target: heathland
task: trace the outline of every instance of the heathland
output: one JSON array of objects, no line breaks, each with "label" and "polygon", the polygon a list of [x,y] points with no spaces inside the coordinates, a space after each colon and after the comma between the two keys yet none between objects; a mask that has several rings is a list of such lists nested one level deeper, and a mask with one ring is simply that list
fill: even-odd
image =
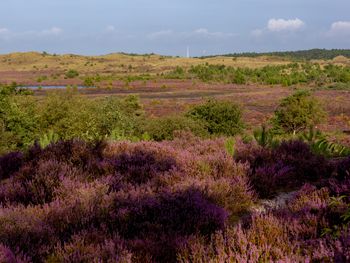
[{"label": "heathland", "polygon": [[253,53],[194,58],[185,58],[145,54],[114,54],[97,56],[60,55],[44,53],[14,53],[0,56],[0,262],[350,262],[350,55],[348,50],[311,50],[307,51],[258,54]]}]

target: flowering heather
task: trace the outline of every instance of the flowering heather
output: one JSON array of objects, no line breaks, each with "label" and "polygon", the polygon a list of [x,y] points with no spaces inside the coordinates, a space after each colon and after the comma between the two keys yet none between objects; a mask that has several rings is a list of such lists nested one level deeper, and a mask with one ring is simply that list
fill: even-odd
[{"label": "flowering heather", "polygon": [[23,160],[23,154],[19,152],[13,152],[11,153],[10,153],[1,157],[0,158],[0,180],[3,180],[10,177],[14,172],[18,171],[22,164]]},{"label": "flowering heather", "polygon": [[[16,152],[0,157],[0,262],[266,262],[270,261],[281,262],[346,262],[350,260],[350,238],[345,215],[350,207],[349,159],[330,160],[314,155],[306,145],[297,141],[285,142],[275,149],[263,149],[256,145],[238,142],[234,158],[225,150],[225,138],[203,140],[186,134],[176,134],[174,141],[132,143],[128,142],[90,143],[78,140],[60,141],[45,148],[35,145],[25,153]],[[271,198],[291,189],[298,190],[288,199],[286,204],[263,212],[257,212],[251,207],[261,205],[261,198]]]},{"label": "flowering heather", "polygon": [[238,153],[236,159],[241,162],[248,162],[250,166],[249,176],[252,184],[260,197],[264,198],[274,196],[277,192],[285,190],[286,191],[300,187],[305,183],[312,182],[317,183],[331,176],[331,166],[326,158],[314,154],[306,143],[296,140],[284,141],[276,148],[270,149],[256,147],[251,149],[251,151],[243,151]]}]

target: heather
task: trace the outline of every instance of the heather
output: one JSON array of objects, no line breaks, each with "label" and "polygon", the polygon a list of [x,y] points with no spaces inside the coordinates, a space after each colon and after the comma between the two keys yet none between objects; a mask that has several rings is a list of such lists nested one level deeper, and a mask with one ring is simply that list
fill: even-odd
[{"label": "heather", "polygon": [[[42,149],[38,144],[21,154],[11,153],[2,157],[0,163],[1,173],[0,201],[2,205],[0,219],[0,243],[18,259],[38,262],[47,260],[76,262],[102,259],[106,262],[116,260],[128,262],[132,261],[149,262],[175,261],[179,249],[195,234],[207,238],[218,230],[223,230],[231,220],[246,213],[254,198],[245,176],[246,166],[235,162],[225,151],[223,139],[203,141],[200,147],[192,148],[190,142],[180,137],[176,142],[170,141],[162,143],[148,142],[132,143],[128,142],[104,143],[89,143],[81,140],[61,141]],[[12,158],[17,161],[16,169],[8,160]],[[244,202],[238,202],[240,196]],[[193,137],[193,141],[201,139]],[[203,149],[211,149],[210,153]]]},{"label": "heather", "polygon": [[[37,144],[22,152],[15,152],[4,155],[0,158],[1,181],[0,186],[0,255],[3,262],[233,262],[285,261],[290,262],[319,261],[344,262],[349,260],[349,233],[347,228],[349,204],[349,158],[331,159],[315,154],[308,144],[298,140],[284,141],[277,147],[265,148],[253,142],[248,143],[236,137],[233,154],[228,150],[226,138],[203,139],[186,132],[176,134],[174,140],[159,142],[88,142],[77,139],[53,143],[44,148]],[[282,193],[288,193],[287,202],[276,202]]]}]

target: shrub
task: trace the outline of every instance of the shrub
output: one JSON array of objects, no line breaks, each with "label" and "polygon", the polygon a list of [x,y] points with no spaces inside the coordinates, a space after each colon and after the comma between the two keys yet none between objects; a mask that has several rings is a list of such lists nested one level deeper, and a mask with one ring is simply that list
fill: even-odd
[{"label": "shrub", "polygon": [[79,75],[78,71],[73,69],[68,70],[65,74],[66,78],[71,78],[69,79],[74,78],[79,76]]},{"label": "shrub", "polygon": [[315,125],[319,124],[323,119],[325,117],[325,113],[319,103],[315,98],[311,97],[310,93],[306,91],[298,91],[292,95],[283,99],[275,112],[274,118],[272,120],[275,130],[282,130],[283,132],[295,134]]},{"label": "shrub", "polygon": [[114,164],[116,172],[122,176],[125,181],[137,184],[141,184],[146,182],[154,177],[158,176],[162,174],[170,171],[176,168],[176,162],[173,157],[160,155],[156,153],[143,150],[136,150],[135,152],[129,153],[125,153],[121,154],[114,159]]},{"label": "shrub", "polygon": [[95,140],[109,138],[116,130],[125,137],[128,138],[138,134],[139,127],[139,119],[143,119],[143,112],[139,102],[138,98],[134,96],[130,96],[123,99],[107,98],[95,101],[91,101],[71,92],[64,92],[66,93],[50,94],[42,106],[40,122],[43,130],[54,133],[56,137],[67,140],[77,138],[88,140]]},{"label": "shrub", "polygon": [[252,154],[242,158],[238,154],[237,159],[244,162],[249,161],[251,169],[249,176],[253,186],[261,198],[264,198],[273,196],[279,191],[291,189],[301,186],[307,182],[316,182],[322,179],[328,178],[331,174],[330,165],[324,157],[316,155],[311,151],[310,146],[303,142],[298,140],[294,140],[290,141],[283,141],[277,148],[271,149],[254,149]]},{"label": "shrub", "polygon": [[[350,242],[348,232],[350,199],[349,158],[328,160],[314,154],[308,145],[300,141],[283,142],[276,148],[263,148],[253,143],[245,144],[236,137],[233,157],[233,140],[228,143],[225,138],[203,140],[186,132],[180,132],[173,141],[131,143],[126,141],[110,143],[88,143],[80,140],[62,141],[50,144],[44,149],[37,144],[24,153],[16,152],[0,157],[0,166],[3,172],[0,184],[0,260],[19,262],[177,262],[241,262],[258,261],[285,262],[296,261],[300,262],[349,261]],[[257,200],[256,197],[272,197],[281,191],[289,191],[273,200]]]},{"label": "shrub", "polygon": [[210,134],[220,135],[224,135],[233,136],[239,133],[243,130],[244,125],[241,119],[242,117],[242,112],[241,108],[237,105],[227,101],[223,101],[209,100],[202,104],[193,107],[187,114],[187,116],[195,120],[202,121],[205,126]]},{"label": "shrub", "polygon": [[103,237],[104,233],[94,230],[96,231],[84,231],[72,237],[72,241],[68,243],[68,242],[61,247],[49,258],[48,262],[109,262],[132,263],[132,254],[126,249],[123,241],[118,238],[110,239]]},{"label": "shrub", "polygon": [[265,125],[262,125],[261,129],[255,129],[253,133],[254,137],[254,138],[259,145],[263,147],[272,146],[277,143],[276,142],[274,139],[274,134],[270,131],[272,130],[268,130]]},{"label": "shrub", "polygon": [[23,154],[20,152],[12,152],[8,154],[0,157],[0,181],[8,178],[15,172],[19,170],[23,163]]},{"label": "shrub", "polygon": [[0,245],[0,262],[9,263],[16,263],[17,261],[15,256],[11,250],[1,244]]},{"label": "shrub", "polygon": [[73,176],[76,172],[68,166],[53,160],[46,161],[42,160],[35,165],[31,164],[25,165],[9,180],[0,185],[1,192],[0,195],[0,203],[21,203],[26,205],[31,204],[44,204],[52,201],[54,197],[56,189],[60,186],[60,182],[63,177]]},{"label": "shrub", "polygon": [[204,124],[202,122],[181,116],[169,116],[171,117],[166,117],[150,120],[148,120],[145,126],[144,131],[148,133],[151,139],[158,141],[166,140],[170,140],[174,139],[174,132],[179,131],[188,131],[192,132],[196,136],[204,137],[208,135],[207,131]]},{"label": "shrub", "polygon": [[[120,226],[120,234],[130,240],[146,240],[143,242],[138,242],[137,248],[139,252],[148,251],[156,262],[175,262],[176,258],[176,254],[180,247],[185,241],[187,236],[198,234],[209,236],[217,230],[224,229],[227,218],[227,213],[221,208],[211,203],[204,198],[200,192],[194,189],[187,190],[175,193],[166,193],[162,194],[156,198],[152,197],[148,197],[138,201],[130,200],[127,203],[128,210],[127,221],[123,221]],[[159,246],[165,247],[159,250]]]}]

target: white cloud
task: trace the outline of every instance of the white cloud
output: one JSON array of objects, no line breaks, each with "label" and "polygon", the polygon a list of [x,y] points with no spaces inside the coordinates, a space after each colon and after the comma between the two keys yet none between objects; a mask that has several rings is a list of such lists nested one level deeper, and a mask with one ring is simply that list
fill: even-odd
[{"label": "white cloud", "polygon": [[9,29],[5,28],[0,28],[0,39],[7,40],[10,38],[11,33]]},{"label": "white cloud", "polygon": [[251,34],[252,36],[258,38],[262,36],[264,32],[264,30],[260,29],[256,29],[252,31]]},{"label": "white cloud", "polygon": [[105,30],[108,32],[112,32],[116,30],[116,28],[112,25],[108,25]]},{"label": "white cloud", "polygon": [[288,20],[282,19],[274,19],[274,18],[269,20],[267,25],[267,29],[272,32],[289,31],[296,31],[302,28],[305,24],[303,21],[298,18]]},{"label": "white cloud", "polygon": [[25,39],[29,38],[46,37],[56,37],[62,34],[64,30],[58,27],[52,27],[52,28],[41,30],[42,31],[36,30],[24,31],[20,32],[12,31],[6,28],[0,28],[0,36],[1,38],[9,40],[14,39]]},{"label": "white cloud", "polygon": [[235,35],[231,33],[217,32],[211,32],[207,29],[205,28],[201,28],[196,30],[192,33],[194,34],[206,37],[222,38],[231,37],[235,36]]},{"label": "white cloud", "polygon": [[56,36],[62,34],[63,32],[63,30],[61,28],[57,27],[52,27],[52,28],[39,32],[39,34],[44,35],[52,35]]},{"label": "white cloud", "polygon": [[348,35],[349,34],[350,36],[350,21],[338,21],[333,23],[332,22],[331,28],[329,32],[330,35],[344,35],[344,34]]},{"label": "white cloud", "polygon": [[0,28],[0,34],[5,34],[9,33],[9,30],[6,28]]},{"label": "white cloud", "polygon": [[161,30],[163,31],[159,31],[151,33],[148,36],[148,38],[152,39],[156,39],[165,37],[169,37],[175,35],[176,33],[171,30]]}]

